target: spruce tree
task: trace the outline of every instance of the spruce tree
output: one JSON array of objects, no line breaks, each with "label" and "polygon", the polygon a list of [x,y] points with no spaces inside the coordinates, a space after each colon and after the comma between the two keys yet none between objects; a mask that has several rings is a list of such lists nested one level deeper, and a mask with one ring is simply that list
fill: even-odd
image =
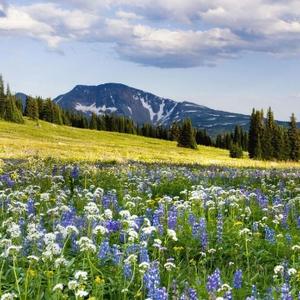
[{"label": "spruce tree", "polygon": [[272,112],[271,108],[269,108],[267,113],[266,120],[263,132],[262,141],[262,158],[268,160],[270,160],[274,158],[274,146],[273,141],[275,125],[273,112]]},{"label": "spruce tree", "polygon": [[257,159],[261,159],[262,157],[262,139],[264,130],[263,129],[263,112],[261,111],[256,111],[253,109],[250,120],[249,139],[248,143],[248,147],[249,157],[252,158]]},{"label": "spruce tree", "polygon": [[60,107],[56,104],[55,104],[50,100],[52,103],[52,122],[56,124],[61,125],[63,124],[62,115],[62,113]]},{"label": "spruce tree", "polygon": [[32,120],[36,120],[36,122],[39,118],[39,111],[37,99],[31,97],[27,97],[26,102],[25,110],[24,114]]},{"label": "spruce tree", "polygon": [[5,113],[6,101],[6,97],[4,89],[4,82],[1,74],[0,76],[0,118],[4,119]]},{"label": "spruce tree", "polygon": [[288,133],[289,137],[290,151],[290,156],[289,154],[290,159],[294,161],[298,161],[300,158],[300,147],[299,130],[297,127],[296,119],[294,113],[293,113],[290,120]]},{"label": "spruce tree", "polygon": [[181,147],[189,148],[193,149],[197,149],[197,146],[194,134],[194,132],[191,121],[190,119],[185,119],[180,129],[180,132],[178,140],[178,146]]},{"label": "spruce tree", "polygon": [[18,109],[16,105],[16,100],[14,96],[10,95],[6,97],[6,104],[4,118],[5,120],[17,123],[24,123],[24,121],[21,113]]}]

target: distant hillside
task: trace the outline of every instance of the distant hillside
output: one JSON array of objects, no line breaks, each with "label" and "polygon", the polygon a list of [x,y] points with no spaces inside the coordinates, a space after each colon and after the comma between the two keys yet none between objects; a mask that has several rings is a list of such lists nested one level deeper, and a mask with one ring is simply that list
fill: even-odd
[{"label": "distant hillside", "polygon": [[66,161],[116,161],[123,162],[134,160],[134,161],[179,164],[177,163],[191,164],[214,165],[238,167],[260,167],[264,168],[273,167],[300,167],[300,163],[284,163],[257,161],[248,159],[231,159],[227,150],[203,146],[199,146],[199,150],[193,150],[177,147],[175,142],[166,141],[127,134],[81,129],[71,127],[61,126],[39,120],[39,127],[35,122],[27,120],[24,125],[0,121],[0,159],[23,159],[35,156],[45,158],[51,157],[55,159]]}]

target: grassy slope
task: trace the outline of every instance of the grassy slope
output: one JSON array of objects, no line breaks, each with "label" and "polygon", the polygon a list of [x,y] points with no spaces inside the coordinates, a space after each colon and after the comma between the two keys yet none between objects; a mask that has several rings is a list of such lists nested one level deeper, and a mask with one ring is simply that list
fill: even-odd
[{"label": "grassy slope", "polygon": [[0,121],[0,158],[14,158],[18,159],[25,158],[35,155],[43,158],[50,157],[65,160],[100,161],[109,161],[113,160],[120,161],[132,160],[148,162],[187,163],[197,163],[205,165],[219,165],[245,167],[300,167],[300,164],[252,161],[248,159],[231,159],[228,155],[228,151],[209,147],[201,146],[196,151],[177,147],[175,142],[171,142],[147,138],[131,135],[107,132],[86,130],[56,125],[44,122],[40,122],[40,127],[34,122],[27,120],[25,125],[21,125]]}]

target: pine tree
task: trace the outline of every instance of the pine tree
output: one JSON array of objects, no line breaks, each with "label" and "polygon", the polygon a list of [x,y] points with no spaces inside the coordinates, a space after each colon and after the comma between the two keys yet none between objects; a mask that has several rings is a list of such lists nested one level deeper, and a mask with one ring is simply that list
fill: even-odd
[{"label": "pine tree", "polygon": [[9,121],[17,123],[24,123],[24,121],[21,113],[18,109],[16,105],[16,99],[14,96],[10,95],[8,95],[6,100],[6,104],[4,118],[7,121]]},{"label": "pine tree", "polygon": [[47,100],[43,101],[42,111],[41,115],[41,119],[51,123],[53,122],[53,104],[51,100],[52,99],[45,99]]},{"label": "pine tree", "polygon": [[4,82],[1,74],[0,76],[0,118],[4,119],[5,113],[6,101],[6,97],[4,89]]},{"label": "pine tree", "polygon": [[190,119],[185,119],[187,120],[184,120],[182,125],[180,129],[180,132],[178,140],[178,146],[181,147],[189,148],[193,149],[197,149],[197,146],[194,134],[194,132],[191,121]]},{"label": "pine tree", "polygon": [[273,141],[275,126],[274,116],[272,111],[269,107],[267,114],[266,120],[263,132],[262,143],[262,158],[268,160],[270,160],[274,158],[274,146]]},{"label": "pine tree", "polygon": [[62,117],[62,113],[60,107],[56,104],[55,104],[50,100],[52,103],[52,122],[55,124],[62,125],[63,123]]},{"label": "pine tree", "polygon": [[290,156],[289,154],[290,159],[294,161],[298,161],[300,158],[300,147],[299,130],[297,127],[296,119],[294,113],[293,113],[290,120],[288,133],[289,137],[290,151]]},{"label": "pine tree", "polygon": [[180,132],[180,130],[179,126],[177,122],[175,122],[171,125],[170,132],[170,137],[172,141],[178,141],[179,136]]},{"label": "pine tree", "polygon": [[36,99],[31,97],[27,97],[26,102],[25,110],[24,114],[31,119],[37,121],[39,118],[39,112],[38,103]]},{"label": "pine tree", "polygon": [[249,157],[252,158],[258,159],[262,158],[262,138],[264,130],[263,129],[263,112],[261,111],[255,111],[255,109],[253,109],[250,120],[249,136],[248,147]]}]

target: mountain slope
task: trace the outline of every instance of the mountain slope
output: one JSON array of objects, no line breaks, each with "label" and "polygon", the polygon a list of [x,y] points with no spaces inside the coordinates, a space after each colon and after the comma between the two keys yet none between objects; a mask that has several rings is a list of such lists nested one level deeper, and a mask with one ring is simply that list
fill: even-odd
[{"label": "mountain slope", "polygon": [[138,123],[150,123],[156,125],[160,124],[165,125],[169,125],[176,121],[180,121],[186,118],[191,118],[192,122],[195,127],[207,129],[211,133],[232,130],[236,124],[247,126],[249,122],[249,116],[245,115],[220,111],[189,102],[177,102],[173,100],[159,97],[155,95],[121,84],[109,83],[96,86],[90,86],[78,85],[68,93],[59,96],[54,99],[55,103],[59,104],[62,108],[70,110],[79,111],[89,115],[93,112],[97,114],[112,113],[129,117]]},{"label": "mountain slope", "polygon": [[35,157],[48,158],[65,161],[87,161],[91,162],[102,161],[116,161],[120,162],[133,161],[178,164],[195,164],[240,167],[260,167],[264,168],[279,167],[285,168],[292,167],[300,167],[300,163],[294,163],[255,161],[247,158],[241,159],[233,159],[229,157],[228,151],[211,147],[199,146],[198,150],[194,150],[177,147],[175,142],[149,138],[134,135],[74,128],[74,127],[61,126],[39,120],[39,125],[25,118],[25,124],[19,124],[2,121],[0,119],[0,166],[1,164],[1,159],[23,159]]}]

